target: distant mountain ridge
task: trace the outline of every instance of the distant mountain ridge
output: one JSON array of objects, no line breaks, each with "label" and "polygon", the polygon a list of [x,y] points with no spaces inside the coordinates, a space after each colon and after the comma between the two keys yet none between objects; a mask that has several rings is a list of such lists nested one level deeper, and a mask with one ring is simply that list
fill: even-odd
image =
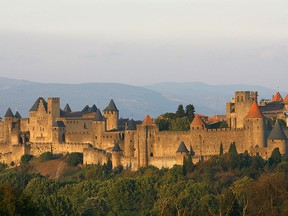
[{"label": "distant mountain ridge", "polygon": [[73,111],[77,111],[81,110],[87,105],[91,106],[94,104],[102,111],[108,104],[111,98],[113,98],[117,107],[120,111],[120,117],[126,118],[143,119],[148,112],[153,118],[165,112],[175,112],[180,103],[185,106],[192,103],[195,107],[197,113],[208,115],[225,113],[225,103],[229,101],[234,95],[234,91],[239,90],[245,90],[258,91],[261,98],[271,98],[276,91],[271,89],[260,86],[244,85],[210,85],[198,82],[184,83],[161,83],[144,86],[136,86],[124,84],[112,83],[94,83],[72,84],[40,83],[14,79],[0,78],[0,116],[3,118],[9,106],[14,113],[18,110],[23,117],[28,117],[30,109],[39,96],[46,99],[49,97],[60,97],[62,110],[67,102]]}]

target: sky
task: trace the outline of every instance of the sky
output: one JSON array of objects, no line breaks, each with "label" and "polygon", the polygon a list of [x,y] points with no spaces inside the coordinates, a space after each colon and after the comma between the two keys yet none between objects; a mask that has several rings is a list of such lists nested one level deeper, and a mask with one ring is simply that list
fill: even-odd
[{"label": "sky", "polygon": [[203,82],[209,84],[250,84],[261,85],[283,91],[288,91],[287,81],[288,65],[288,0],[282,0],[103,0],[0,0],[0,76],[40,82],[65,83],[108,82],[124,83],[135,85],[145,85],[162,82]]}]

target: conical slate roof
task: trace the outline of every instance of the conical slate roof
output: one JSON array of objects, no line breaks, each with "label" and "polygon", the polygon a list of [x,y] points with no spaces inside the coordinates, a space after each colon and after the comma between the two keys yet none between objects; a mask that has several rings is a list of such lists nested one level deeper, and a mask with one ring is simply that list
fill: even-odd
[{"label": "conical slate roof", "polygon": [[118,144],[119,143],[116,143],[113,148],[112,151],[113,152],[122,152],[122,150]]},{"label": "conical slate roof", "polygon": [[183,152],[188,153],[189,152],[184,142],[182,140],[176,152]]},{"label": "conical slate roof", "polygon": [[204,122],[197,113],[196,115],[195,113],[195,116],[193,120],[190,125],[192,127],[205,127],[205,123]]},{"label": "conical slate roof", "polygon": [[136,124],[134,120],[132,118],[128,123],[127,130],[136,130]]},{"label": "conical slate roof", "polygon": [[142,123],[142,125],[152,125],[153,123],[153,121],[149,115],[147,114],[145,118]]},{"label": "conical slate roof", "polygon": [[109,111],[119,111],[116,106],[113,100],[114,99],[111,99],[108,106],[103,110],[104,112]]},{"label": "conical slate roof", "polygon": [[17,110],[14,117],[16,118],[20,118],[18,119],[22,118],[18,111]]},{"label": "conical slate roof", "polygon": [[104,121],[104,119],[102,115],[100,110],[98,109],[97,108],[95,116],[93,120],[96,121]]},{"label": "conical slate roof", "polygon": [[283,99],[280,93],[278,92],[273,96],[272,101],[275,102],[283,102]]},{"label": "conical slate roof", "polygon": [[43,97],[39,97],[35,102],[33,106],[31,107],[30,111],[37,111],[39,106],[40,101],[42,100],[43,102],[44,107],[47,112],[47,103]]},{"label": "conical slate roof", "polygon": [[257,103],[255,102],[257,101],[254,101],[246,117],[247,118],[264,118],[264,117]]},{"label": "conical slate roof", "polygon": [[65,127],[65,125],[63,121],[55,121],[53,125],[53,127]]},{"label": "conical slate roof", "polygon": [[88,112],[89,111],[89,107],[90,106],[86,105],[81,112]]},{"label": "conical slate roof", "polygon": [[268,139],[273,140],[287,140],[287,138],[283,130],[278,121],[278,119],[275,123],[273,128],[268,138]]},{"label": "conical slate roof", "polygon": [[72,111],[68,103],[65,105],[65,106],[63,111],[66,112],[72,112]]},{"label": "conical slate roof", "polygon": [[3,117],[14,117],[14,115],[10,107],[9,107],[7,111],[6,112],[5,116]]},{"label": "conical slate roof", "polygon": [[97,108],[95,104],[88,110],[91,112],[96,112],[97,110]]}]

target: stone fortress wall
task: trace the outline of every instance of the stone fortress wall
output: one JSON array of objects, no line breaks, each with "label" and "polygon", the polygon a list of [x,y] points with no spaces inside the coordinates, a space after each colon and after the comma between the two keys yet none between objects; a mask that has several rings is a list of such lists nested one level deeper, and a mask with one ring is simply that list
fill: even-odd
[{"label": "stone fortress wall", "polygon": [[277,125],[271,130],[271,121],[262,113],[261,109],[267,113],[267,106],[278,106],[282,105],[282,116],[286,118],[285,114],[288,107],[288,96],[283,100],[278,92],[268,105],[258,107],[257,92],[243,91],[237,91],[232,99],[226,105],[226,121],[229,128],[215,129],[207,129],[206,123],[197,114],[191,123],[189,131],[160,131],[148,114],[141,124],[137,124],[132,120],[128,121],[124,130],[119,130],[119,111],[112,99],[102,113],[95,105],[91,107],[87,106],[81,111],[73,112],[67,103],[63,111],[60,107],[60,98],[48,98],[47,103],[44,98],[39,97],[29,111],[29,118],[22,118],[18,112],[14,114],[9,107],[4,117],[4,121],[0,118],[0,162],[11,163],[19,163],[22,155],[27,154],[38,156],[45,152],[50,151],[56,154],[66,154],[72,152],[82,152],[84,156],[84,164],[106,163],[109,157],[112,161],[113,167],[121,166],[134,170],[151,165],[158,167],[171,167],[175,164],[182,164],[184,157],[193,152],[193,162],[219,154],[221,143],[224,151],[228,151],[231,143],[235,142],[238,152],[248,151],[252,155],[258,154],[267,159],[275,147],[279,147],[282,154],[287,154],[287,132]]}]

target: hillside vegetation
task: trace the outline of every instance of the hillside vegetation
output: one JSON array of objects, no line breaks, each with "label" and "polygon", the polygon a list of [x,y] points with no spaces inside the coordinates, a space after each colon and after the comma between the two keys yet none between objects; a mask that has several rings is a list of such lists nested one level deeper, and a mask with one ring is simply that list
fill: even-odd
[{"label": "hillside vegetation", "polygon": [[190,156],[183,160],[184,166],[175,166],[170,169],[158,169],[154,167],[143,168],[136,172],[125,170],[121,167],[112,170],[111,161],[104,165],[90,165],[82,168],[78,165],[55,178],[51,179],[52,175],[45,177],[41,174],[29,173],[32,169],[37,171],[35,159],[39,167],[44,163],[58,161],[52,163],[50,168],[58,166],[53,163],[66,163],[64,158],[52,159],[44,162],[35,158],[17,168],[2,170],[0,174],[0,215],[288,215],[288,158],[281,156],[277,147],[273,152],[269,160],[265,161],[259,156],[250,157],[247,152],[238,155],[236,148],[232,144],[228,153],[213,157],[209,160],[200,162],[195,165],[191,163]]}]

